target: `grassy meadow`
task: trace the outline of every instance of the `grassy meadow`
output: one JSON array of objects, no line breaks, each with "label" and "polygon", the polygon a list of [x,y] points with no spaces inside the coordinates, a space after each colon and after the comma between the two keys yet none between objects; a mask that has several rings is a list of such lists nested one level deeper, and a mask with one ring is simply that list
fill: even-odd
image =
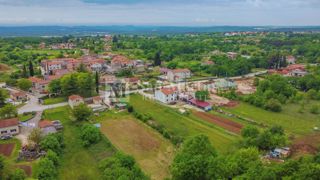
[{"label": "grassy meadow", "polygon": [[104,118],[100,117],[101,121],[101,130],[104,135],[110,140],[115,147],[121,151],[134,157],[138,164],[145,173],[153,179],[159,180],[164,179],[170,176],[169,170],[169,166],[174,156],[175,149],[173,145],[154,130],[149,127],[133,117],[127,113],[112,114],[112,112],[108,112]]}]

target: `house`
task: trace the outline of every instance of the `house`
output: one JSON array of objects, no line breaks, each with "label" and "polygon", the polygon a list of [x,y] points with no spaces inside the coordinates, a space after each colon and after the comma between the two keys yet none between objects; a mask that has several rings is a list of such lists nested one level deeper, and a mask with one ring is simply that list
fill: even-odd
[{"label": "house", "polygon": [[79,105],[85,102],[84,101],[84,100],[81,96],[77,95],[71,95],[70,97],[69,95],[68,102],[69,106],[73,109],[74,107]]},{"label": "house", "polygon": [[238,54],[239,53],[231,52],[227,52],[227,57],[233,60],[235,60],[237,58]]},{"label": "house", "polygon": [[99,105],[103,104],[103,100],[100,96],[97,96],[93,97],[93,104],[95,104]]},{"label": "house", "polygon": [[305,71],[300,69],[296,69],[291,71],[287,74],[287,76],[294,77],[302,77],[308,74],[309,73]]},{"label": "house", "polygon": [[30,77],[29,79],[32,83],[31,92],[41,94],[45,94],[47,92],[47,88],[50,82],[50,80],[46,80],[35,77]]},{"label": "house", "polygon": [[234,81],[225,79],[220,79],[214,82],[214,89],[218,91],[218,90],[222,90],[223,91],[232,89],[237,88],[237,84]]},{"label": "house", "polygon": [[117,78],[113,75],[103,75],[105,76],[101,76],[99,82],[101,82],[99,83],[103,85],[114,84],[117,80]]},{"label": "house", "polygon": [[125,81],[127,85],[129,88],[130,89],[138,89],[138,87],[140,83],[140,79],[136,77],[131,77],[133,78],[126,78]]},{"label": "house", "polygon": [[130,68],[134,66],[134,62],[130,60],[126,57],[121,55],[116,55],[116,57],[115,55],[111,61],[110,68],[112,72],[115,72],[120,70],[124,68]]},{"label": "house", "polygon": [[57,131],[52,121],[48,120],[43,120],[41,121],[40,121],[38,125],[42,132],[42,135],[45,136],[49,134],[56,133]]},{"label": "house", "polygon": [[291,56],[287,56],[286,59],[287,64],[295,64],[296,62],[296,58],[295,57],[290,55]]},{"label": "house", "polygon": [[14,135],[19,134],[20,130],[19,132],[19,122],[18,118],[10,118],[12,119],[8,119],[0,120],[0,135]]},{"label": "house", "polygon": [[175,69],[173,70],[169,70],[167,73],[167,79],[172,82],[182,82],[186,80],[186,79],[191,77],[191,71],[188,69]]},{"label": "house", "polygon": [[11,92],[10,94],[10,98],[14,101],[19,102],[23,102],[28,100],[28,98],[27,93],[20,91],[16,92]]},{"label": "house", "polygon": [[161,89],[156,91],[155,94],[155,99],[163,103],[167,104],[171,104],[176,102],[178,98],[178,91],[177,87],[164,87],[166,88],[161,88]]},{"label": "house", "polygon": [[194,98],[190,100],[189,99],[189,103],[193,105],[206,111],[208,111],[212,110],[212,105],[209,103],[205,101],[201,101]]}]

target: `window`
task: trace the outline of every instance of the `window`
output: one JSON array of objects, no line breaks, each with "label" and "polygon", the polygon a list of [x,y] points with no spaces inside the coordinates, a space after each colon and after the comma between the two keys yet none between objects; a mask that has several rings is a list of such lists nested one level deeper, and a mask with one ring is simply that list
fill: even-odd
[{"label": "window", "polygon": [[10,132],[16,132],[18,130],[15,129],[11,129]]},{"label": "window", "polygon": [[1,131],[1,134],[6,134],[8,132],[6,131]]}]

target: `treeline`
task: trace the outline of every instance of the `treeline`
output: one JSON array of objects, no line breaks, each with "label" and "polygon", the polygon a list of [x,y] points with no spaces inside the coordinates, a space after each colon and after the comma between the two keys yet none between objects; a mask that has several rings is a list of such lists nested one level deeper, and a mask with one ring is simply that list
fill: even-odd
[{"label": "treeline", "polygon": [[90,97],[94,95],[95,93],[95,77],[90,73],[85,73],[81,72],[80,74],[79,72],[77,73],[68,74],[59,79],[54,80],[49,83],[48,89],[50,93],[61,94],[64,96],[69,96],[75,94],[82,95],[80,96],[86,97]]},{"label": "treeline", "polygon": [[215,179],[258,179],[265,180],[288,179],[318,179],[320,176],[320,152],[317,156],[303,157],[298,159],[288,160],[283,163],[268,163],[261,159],[259,150],[254,146],[242,148],[233,153],[229,153],[225,155],[218,154],[210,142],[207,136],[202,135],[198,135],[186,141],[178,152],[171,166],[172,180],[189,180],[200,179],[204,180]]}]

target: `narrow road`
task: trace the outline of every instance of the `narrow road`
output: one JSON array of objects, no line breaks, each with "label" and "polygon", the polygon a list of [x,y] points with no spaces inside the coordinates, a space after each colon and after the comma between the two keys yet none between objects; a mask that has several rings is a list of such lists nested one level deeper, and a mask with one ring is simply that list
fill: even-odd
[{"label": "narrow road", "polygon": [[27,121],[22,123],[20,126],[20,133],[15,137],[18,139],[22,142],[22,145],[27,145],[28,143],[28,137],[32,131],[33,129],[38,127],[38,124],[41,119],[42,113],[42,111],[40,111],[36,113],[35,117]]}]

